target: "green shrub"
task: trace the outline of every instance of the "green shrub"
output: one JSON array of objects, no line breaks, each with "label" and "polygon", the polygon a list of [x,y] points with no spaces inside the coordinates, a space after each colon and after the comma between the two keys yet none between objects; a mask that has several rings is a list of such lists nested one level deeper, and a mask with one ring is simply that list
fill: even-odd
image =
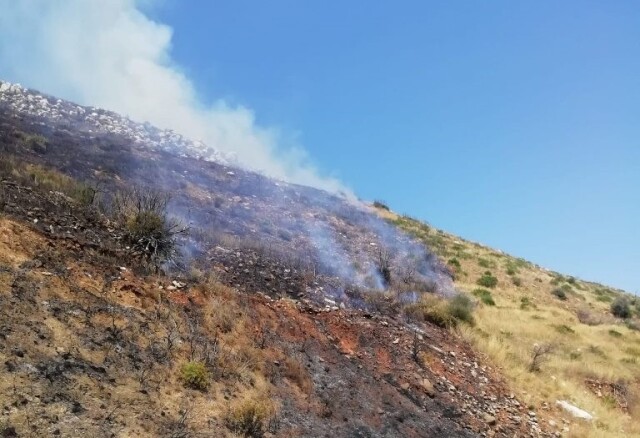
[{"label": "green shrub", "polygon": [[448,263],[449,265],[457,269],[461,269],[461,265],[458,259],[454,257],[450,259],[449,258]]},{"label": "green shrub", "polygon": [[448,310],[451,315],[457,320],[470,324],[474,324],[473,314],[472,316],[473,308],[473,303],[471,299],[467,296],[463,294],[458,294],[449,301],[448,306]]},{"label": "green shrub", "polygon": [[611,307],[611,312],[614,316],[625,319],[631,317],[631,311],[628,300],[624,297],[618,297],[612,302]]},{"label": "green shrub", "polygon": [[476,282],[478,285],[483,287],[490,288],[494,288],[498,284],[498,280],[496,277],[492,275],[490,271],[486,271]]},{"label": "green shrub", "polygon": [[186,386],[199,390],[205,390],[209,385],[209,374],[205,365],[203,362],[195,361],[191,361],[184,364],[181,368],[181,378]]},{"label": "green shrub", "polygon": [[512,282],[515,286],[520,287],[522,284],[522,282],[521,278],[517,277],[512,277]]},{"label": "green shrub", "polygon": [[126,224],[128,232],[133,240],[137,241],[148,236],[152,236],[156,233],[162,233],[165,225],[164,217],[160,214],[154,211],[141,211],[130,217]]},{"label": "green shrub", "polygon": [[565,291],[567,293],[569,293],[573,292],[573,289],[571,285],[567,284],[563,284],[561,287],[561,289]]},{"label": "green shrub", "polygon": [[567,299],[566,293],[564,289],[560,288],[555,288],[551,293],[559,299],[563,301]]},{"label": "green shrub", "polygon": [[474,296],[478,297],[481,301],[482,302],[487,305],[493,306],[495,305],[495,301],[493,299],[490,291],[486,289],[481,288],[477,288],[479,289],[476,289],[472,292]]},{"label": "green shrub", "polygon": [[508,260],[506,264],[506,271],[507,275],[511,275],[510,276],[518,274],[520,266],[521,267],[523,267],[523,263],[518,261],[510,260]]},{"label": "green shrub", "polygon": [[376,208],[381,209],[388,211],[390,210],[389,206],[385,202],[378,200],[377,200],[373,202],[373,206]]},{"label": "green shrub", "polygon": [[527,297],[521,297],[520,309],[525,310],[529,310],[530,307],[532,307],[532,304],[529,298]]}]

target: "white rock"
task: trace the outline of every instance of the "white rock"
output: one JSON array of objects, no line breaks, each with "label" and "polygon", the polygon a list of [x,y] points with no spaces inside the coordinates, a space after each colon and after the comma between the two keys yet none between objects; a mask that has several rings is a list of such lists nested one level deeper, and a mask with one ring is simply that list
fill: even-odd
[{"label": "white rock", "polygon": [[589,421],[593,419],[592,415],[584,410],[577,407],[564,400],[559,400],[555,403],[562,407],[566,411],[575,417]]}]

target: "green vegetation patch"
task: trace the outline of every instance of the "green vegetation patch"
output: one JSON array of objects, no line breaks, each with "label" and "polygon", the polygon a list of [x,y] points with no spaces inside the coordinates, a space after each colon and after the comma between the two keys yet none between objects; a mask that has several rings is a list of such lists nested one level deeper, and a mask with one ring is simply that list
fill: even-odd
[{"label": "green vegetation patch", "polygon": [[520,309],[525,310],[529,310],[530,308],[534,308],[534,310],[537,306],[533,303],[531,301],[529,297],[523,296],[525,297],[521,297],[520,302]]},{"label": "green vegetation patch", "polygon": [[41,191],[48,192],[58,192],[64,194],[73,201],[81,205],[87,206],[93,204],[96,194],[96,190],[92,187],[76,180],[54,169],[32,164],[26,164],[17,160],[12,157],[4,156],[0,164],[0,177],[8,177],[26,185],[31,186]]},{"label": "green vegetation patch", "polygon": [[471,293],[475,296],[479,298],[481,302],[487,305],[494,306],[495,302],[490,291],[486,289],[481,288],[477,288]]},{"label": "green vegetation patch", "polygon": [[451,258],[450,258],[447,263],[456,269],[460,269],[461,267],[460,261],[455,257]]},{"label": "green vegetation patch", "polygon": [[602,358],[606,358],[607,357],[603,350],[598,346],[592,345],[591,344],[588,348],[588,352],[592,354]]},{"label": "green vegetation patch", "polygon": [[194,389],[201,390],[205,390],[209,385],[209,374],[204,363],[199,361],[191,361],[184,364],[181,368],[181,372],[180,376],[185,385]]},{"label": "green vegetation patch", "polygon": [[613,337],[619,338],[623,337],[623,334],[613,329],[611,329],[607,332]]},{"label": "green vegetation patch", "polygon": [[560,325],[555,325],[553,326],[555,330],[559,333],[564,334],[574,334],[575,332],[572,328],[564,324]]},{"label": "green vegetation patch", "polygon": [[388,211],[390,211],[390,209],[387,203],[383,201],[379,200],[375,200],[372,205],[376,208]]},{"label": "green vegetation patch", "polygon": [[471,299],[467,296],[463,294],[458,294],[449,301],[448,308],[449,313],[457,320],[470,324],[474,324],[473,313],[473,303]]},{"label": "green vegetation patch", "polygon": [[494,268],[496,267],[496,263],[493,261],[483,258],[478,258],[478,262],[477,260],[479,266],[485,268]]},{"label": "green vegetation patch", "polygon": [[490,271],[486,271],[476,282],[478,285],[487,288],[494,288],[498,285],[498,280],[495,276],[494,277]]}]

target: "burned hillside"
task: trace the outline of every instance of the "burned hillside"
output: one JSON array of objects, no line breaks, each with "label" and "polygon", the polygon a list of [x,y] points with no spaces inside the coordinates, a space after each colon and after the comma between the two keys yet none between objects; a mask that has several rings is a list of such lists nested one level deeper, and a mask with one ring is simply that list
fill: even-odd
[{"label": "burned hillside", "polygon": [[[495,370],[449,332],[428,324],[411,326],[398,319],[373,312],[346,309],[330,311],[304,300],[274,299],[263,293],[245,293],[221,284],[213,275],[182,277],[135,274],[136,255],[120,241],[121,232],[108,219],[62,195],[4,180],[2,184],[2,213],[0,217],[0,309],[1,315],[0,355],[1,369],[0,426],[4,436],[144,436],[193,437],[250,436],[315,437],[544,436],[536,418],[512,395]],[[188,370],[201,363],[203,373],[194,381]]]},{"label": "burned hillside", "polygon": [[[2,84],[0,98],[0,364],[0,430],[4,436],[331,437],[548,436],[536,416],[509,389],[496,370],[453,333],[421,318],[407,318],[418,293],[435,297],[454,294],[450,271],[420,244],[386,224],[359,202],[306,187],[292,185],[175,150],[156,139],[174,137],[93,109],[78,110],[75,105]],[[151,269],[144,250],[129,241],[131,223],[114,214],[114,196],[135,188],[159,189],[172,196],[166,212],[190,230],[174,236],[181,255]]]},{"label": "burned hillside", "polygon": [[[109,204],[109,195],[127,187],[151,187],[171,194],[170,213],[192,229],[191,237],[182,242],[183,256],[222,263],[230,257],[226,250],[249,248],[259,253],[262,261],[280,263],[285,259],[289,269],[311,273],[314,281],[296,282],[285,290],[294,294],[326,295],[330,299],[347,306],[361,302],[360,294],[349,294],[353,289],[383,291],[391,287],[410,297],[424,290],[450,296],[454,293],[449,269],[424,247],[382,220],[361,202],[315,189],[274,180],[255,173],[226,165],[224,160],[207,161],[199,157],[199,150],[181,140],[174,146],[168,148],[172,135],[159,133],[146,125],[139,125],[101,110],[81,107],[30,91],[14,86],[5,88],[0,97],[0,152],[21,161],[53,167],[94,188],[104,202]],[[241,268],[236,276],[246,276],[248,260],[230,264],[232,268]]]}]

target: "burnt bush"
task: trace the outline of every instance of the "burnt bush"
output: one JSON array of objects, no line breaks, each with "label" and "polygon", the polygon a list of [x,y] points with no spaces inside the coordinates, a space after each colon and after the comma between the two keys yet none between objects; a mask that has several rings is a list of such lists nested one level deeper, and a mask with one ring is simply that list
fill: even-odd
[{"label": "burnt bush", "polygon": [[177,240],[178,236],[187,232],[187,228],[178,221],[168,217],[167,208],[170,198],[168,194],[154,190],[137,188],[116,193],[112,200],[112,213],[115,218],[122,226],[125,232],[124,239],[134,252],[139,254],[153,266],[157,268],[164,263],[174,260],[177,255]]},{"label": "burnt bush", "polygon": [[33,134],[21,133],[21,142],[22,146],[30,149],[39,154],[45,154],[47,150],[48,140],[44,136],[37,134]]},{"label": "burnt bush", "polygon": [[535,343],[533,347],[531,352],[530,361],[528,367],[528,372],[539,372],[543,363],[549,361],[555,349],[555,345],[548,343],[543,343],[539,344]]},{"label": "burnt bush", "polygon": [[380,275],[383,281],[385,287],[390,286],[392,281],[391,266],[391,262],[392,258],[391,254],[387,251],[381,248],[378,252],[378,264],[377,268]]}]

